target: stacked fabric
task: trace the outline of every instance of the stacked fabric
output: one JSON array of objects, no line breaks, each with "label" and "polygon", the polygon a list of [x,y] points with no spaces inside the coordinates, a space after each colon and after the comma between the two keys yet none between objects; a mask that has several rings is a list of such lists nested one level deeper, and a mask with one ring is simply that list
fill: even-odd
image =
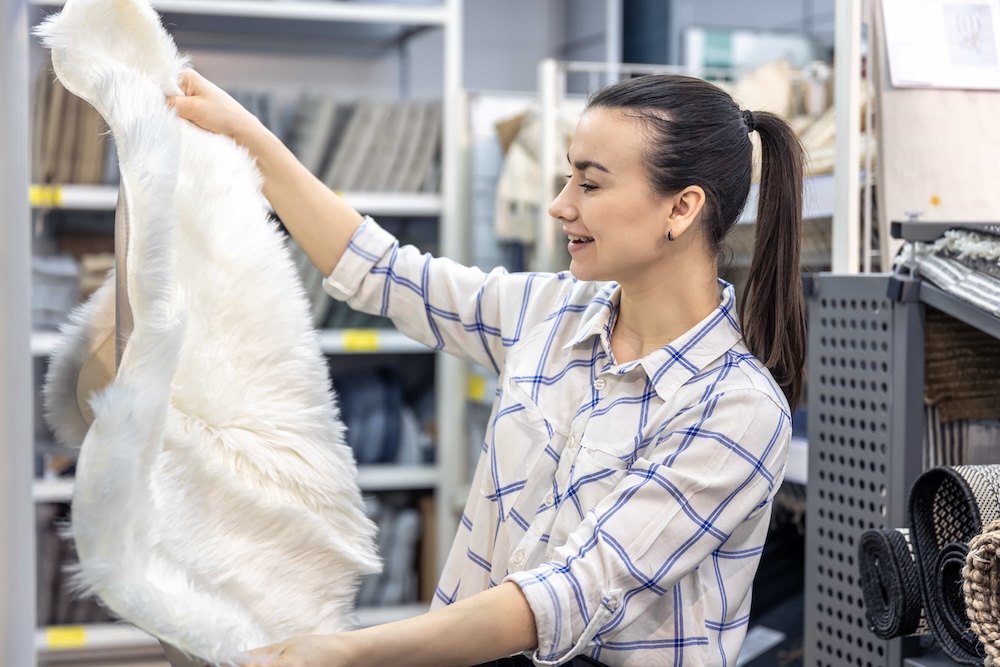
[{"label": "stacked fabric", "polygon": [[907,242],[896,259],[896,266],[915,269],[917,273],[953,295],[995,316],[1000,316],[1000,226],[991,225],[972,229],[959,227],[946,231],[942,237],[933,243]]}]

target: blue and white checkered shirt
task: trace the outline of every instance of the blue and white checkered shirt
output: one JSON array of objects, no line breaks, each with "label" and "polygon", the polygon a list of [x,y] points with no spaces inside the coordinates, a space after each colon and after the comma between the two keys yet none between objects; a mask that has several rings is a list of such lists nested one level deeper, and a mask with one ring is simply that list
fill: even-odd
[{"label": "blue and white checkered shirt", "polygon": [[437,592],[436,605],[451,603],[509,580],[520,586],[534,614],[539,646],[531,657],[537,665],[557,664],[582,653],[613,666],[664,665],[735,665],[747,628],[752,585],[769,524],[771,501],[783,478],[790,431],[788,403],[767,370],[748,352],[741,339],[732,287],[721,282],[722,302],[714,312],[673,343],[636,361],[616,364],[609,343],[619,301],[618,285],[576,281],[568,274],[510,274],[501,269],[486,273],[404,247],[371,220],[366,220],[325,285],[328,292],[359,310],[390,317],[404,334],[494,370],[499,376],[497,395],[471,492]]}]

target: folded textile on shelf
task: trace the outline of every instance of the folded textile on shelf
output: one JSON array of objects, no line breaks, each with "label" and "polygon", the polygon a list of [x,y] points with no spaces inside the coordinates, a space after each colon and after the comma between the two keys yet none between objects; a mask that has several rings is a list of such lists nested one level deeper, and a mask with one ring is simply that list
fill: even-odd
[{"label": "folded textile on shelf", "polygon": [[954,229],[948,230],[934,243],[908,242],[904,244],[894,260],[895,267],[912,269],[944,290],[969,303],[995,316],[1000,316],[1000,226],[992,225],[970,229],[957,225]]},{"label": "folded textile on shelf", "polygon": [[[1000,384],[995,380],[1000,373],[1000,340],[948,315],[928,308],[925,316],[925,402],[938,409],[941,422],[948,423],[960,420],[1000,420]],[[969,463],[964,457],[960,462]]]}]

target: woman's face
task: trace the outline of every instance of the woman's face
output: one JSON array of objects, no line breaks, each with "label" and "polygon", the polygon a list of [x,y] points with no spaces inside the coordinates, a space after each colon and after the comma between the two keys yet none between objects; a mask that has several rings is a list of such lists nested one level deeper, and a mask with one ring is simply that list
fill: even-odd
[{"label": "woman's face", "polygon": [[651,189],[642,159],[649,139],[641,122],[616,111],[603,109],[590,109],[580,118],[568,155],[571,174],[566,185],[550,206],[548,214],[562,222],[563,232],[569,237],[570,272],[580,280],[613,280],[621,283],[634,282],[663,261],[668,242],[669,216],[672,205],[670,198],[657,195]]}]

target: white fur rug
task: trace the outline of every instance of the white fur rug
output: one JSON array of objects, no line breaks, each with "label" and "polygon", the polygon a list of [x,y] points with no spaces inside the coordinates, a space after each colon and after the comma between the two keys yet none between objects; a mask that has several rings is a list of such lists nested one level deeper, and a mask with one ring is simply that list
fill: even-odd
[{"label": "white fur rug", "polygon": [[238,660],[248,649],[300,634],[337,631],[351,625],[353,601],[361,576],[380,569],[374,547],[374,526],[363,514],[355,467],[329,386],[326,368],[291,258],[260,194],[260,177],[247,153],[229,139],[202,131],[174,116],[163,96],[178,93],[176,79],[185,63],[145,0],[69,0],[62,11],[38,28],[62,83],[101,111],[115,136],[130,216],[126,286],[135,325],[112,383],[90,396],[91,415],[77,403],[77,387],[84,364],[114,325],[113,279],[76,314],[52,363],[45,392],[49,419],[62,442],[82,444],[74,494],[72,532],[80,558],[79,588],[97,595],[117,615],[191,655],[221,665]]}]

